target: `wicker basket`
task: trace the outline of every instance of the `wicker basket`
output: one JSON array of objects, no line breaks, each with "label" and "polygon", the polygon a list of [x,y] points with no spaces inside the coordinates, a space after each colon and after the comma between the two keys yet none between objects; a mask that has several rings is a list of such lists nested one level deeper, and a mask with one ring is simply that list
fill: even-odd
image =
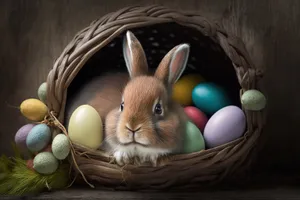
[{"label": "wicker basket", "polygon": [[[139,39],[145,50],[150,67],[156,67],[166,52],[176,45],[185,42],[191,45],[190,57],[186,73],[199,72],[207,78],[224,86],[239,106],[240,96],[244,91],[257,88],[257,82],[262,73],[254,67],[251,61],[242,41],[238,38],[227,33],[218,25],[195,13],[186,13],[155,5],[146,7],[128,7],[106,15],[90,24],[89,26],[78,33],[65,49],[48,75],[48,108],[55,113],[60,122],[64,123],[64,114],[67,98],[75,92],[77,87],[94,74],[98,74],[111,69],[104,66],[116,66],[114,70],[126,70],[122,54],[121,41],[126,31],[131,30]],[[78,146],[74,146],[76,152],[75,157],[79,168],[83,173],[88,181],[107,187],[118,189],[163,189],[173,186],[182,186],[187,187],[219,181],[237,170],[248,166],[250,160],[248,156],[260,136],[263,126],[263,117],[264,111],[251,112],[245,110],[247,121],[247,130],[242,138],[221,146],[195,153],[171,156],[165,165],[157,167],[128,165],[122,168],[111,162],[111,157],[100,151],[95,151]]]}]

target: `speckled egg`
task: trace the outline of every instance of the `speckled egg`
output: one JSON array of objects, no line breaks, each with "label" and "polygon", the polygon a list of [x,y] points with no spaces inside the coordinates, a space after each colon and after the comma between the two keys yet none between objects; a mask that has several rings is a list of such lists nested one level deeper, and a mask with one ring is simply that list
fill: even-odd
[{"label": "speckled egg", "polygon": [[203,136],[206,143],[207,147],[211,148],[219,146],[225,144],[234,140],[237,139],[242,136],[245,130],[246,126],[246,117],[244,113],[239,107],[235,106],[228,106],[221,109],[214,114],[208,121],[205,127]]},{"label": "speckled egg", "polygon": [[53,139],[52,144],[52,151],[54,156],[59,160],[63,160],[69,155],[70,151],[70,144],[68,139],[66,135],[62,134],[59,134]]},{"label": "speckled egg", "polygon": [[39,99],[45,103],[46,103],[47,97],[47,83],[45,82],[41,84],[38,89],[38,95]]},{"label": "speckled egg", "polygon": [[96,149],[101,145],[103,137],[103,127],[101,118],[97,111],[91,106],[89,105],[82,105],[77,108],[72,114],[69,121],[68,128],[69,137],[71,140],[73,142],[91,149]]},{"label": "speckled egg", "polygon": [[260,91],[253,89],[244,92],[241,98],[241,102],[243,106],[246,110],[257,111],[264,109],[266,105],[266,98]]},{"label": "speckled egg", "polygon": [[34,157],[33,163],[33,167],[38,173],[42,174],[46,174],[46,175],[54,173],[57,169],[59,165],[58,161],[51,152],[42,152],[38,154]]},{"label": "speckled egg", "polygon": [[223,88],[213,83],[207,83],[201,83],[199,84],[193,89],[192,96],[193,101],[197,108],[198,108],[202,111],[209,116],[213,115],[215,112],[224,107],[230,105],[230,99]]},{"label": "speckled egg", "polygon": [[204,79],[201,75],[197,74],[189,74],[183,76],[174,84],[173,89],[172,98],[178,103],[184,106],[192,105],[192,91],[195,86],[201,82],[205,81],[204,80]]},{"label": "speckled egg", "polygon": [[52,144],[48,144],[45,148],[40,151],[47,152],[52,152]]},{"label": "speckled egg", "polygon": [[23,126],[17,131],[17,132],[15,136],[15,142],[18,147],[23,150],[27,149],[26,140],[27,137],[29,133],[35,125],[36,124],[27,124]]},{"label": "speckled egg", "polygon": [[33,170],[34,170],[33,165],[33,159],[30,159],[26,161],[26,165],[28,169]]},{"label": "speckled egg", "polygon": [[197,127],[196,125],[189,121],[188,121],[186,125],[186,134],[184,138],[184,148],[183,153],[190,153],[199,151],[205,149],[205,144],[204,139],[201,132]]},{"label": "speckled egg", "polygon": [[26,144],[28,149],[32,152],[38,152],[45,148],[49,143],[51,139],[51,131],[49,127],[45,124],[39,124],[32,128],[28,135],[26,139]]},{"label": "speckled egg", "polygon": [[48,111],[48,109],[46,105],[41,101],[40,100],[31,98],[23,101],[20,106],[20,110],[23,115],[28,119],[32,121],[42,121],[46,115]]}]

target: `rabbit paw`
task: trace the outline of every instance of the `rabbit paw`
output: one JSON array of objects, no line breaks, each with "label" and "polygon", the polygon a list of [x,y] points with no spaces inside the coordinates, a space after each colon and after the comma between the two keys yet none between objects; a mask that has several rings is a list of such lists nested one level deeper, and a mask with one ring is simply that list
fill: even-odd
[{"label": "rabbit paw", "polygon": [[156,167],[157,166],[158,156],[159,155],[151,155],[150,157],[150,161],[153,166]]},{"label": "rabbit paw", "polygon": [[129,164],[130,160],[129,155],[125,152],[120,151],[116,151],[114,154],[114,157],[117,164],[121,166],[128,164]]}]

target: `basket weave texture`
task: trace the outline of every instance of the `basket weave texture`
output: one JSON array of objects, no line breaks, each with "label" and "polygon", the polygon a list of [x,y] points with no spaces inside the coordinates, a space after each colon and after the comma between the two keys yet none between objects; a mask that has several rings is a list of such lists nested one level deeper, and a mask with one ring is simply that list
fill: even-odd
[{"label": "basket weave texture", "polygon": [[[154,5],[153,6],[141,7],[137,6],[124,8],[115,12],[108,14],[93,22],[86,28],[79,32],[63,51],[61,55],[56,61],[53,68],[50,72],[47,79],[48,86],[47,95],[49,109],[55,113],[59,121],[63,122],[67,96],[67,89],[86,62],[95,54],[121,34],[130,29],[165,23],[175,23],[185,27],[193,28],[220,45],[222,49],[231,61],[236,73],[237,78],[241,88],[240,95],[245,91],[251,89],[257,89],[257,82],[263,74],[256,69],[251,61],[242,41],[240,39],[225,32],[218,24],[211,22],[202,16],[196,13],[187,13],[160,6]],[[163,189],[172,186],[181,186],[188,187],[203,183],[219,181],[242,167],[247,167],[250,163],[247,155],[251,152],[262,131],[264,121],[263,118],[263,111],[257,112],[245,111],[247,122],[247,129],[243,137],[224,145],[203,151],[189,154],[171,156],[165,165],[157,167],[128,165],[122,168],[111,162],[111,157],[100,151],[94,151],[75,145],[76,153],[76,160],[79,167],[89,181],[93,181],[103,186],[126,189]]]}]

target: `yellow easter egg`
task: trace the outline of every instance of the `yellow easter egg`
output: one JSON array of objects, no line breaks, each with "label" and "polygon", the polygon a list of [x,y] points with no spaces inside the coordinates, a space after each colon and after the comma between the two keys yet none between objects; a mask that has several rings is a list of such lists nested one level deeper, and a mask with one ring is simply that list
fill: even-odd
[{"label": "yellow easter egg", "polygon": [[88,148],[95,149],[99,148],[102,142],[103,136],[103,127],[101,118],[97,111],[91,106],[87,105],[81,105],[73,112],[70,118],[68,126],[68,133],[71,140],[73,142],[80,145],[84,146]]},{"label": "yellow easter egg", "polygon": [[30,98],[30,99],[25,100],[21,103],[20,108],[21,113],[28,119],[34,121],[42,121],[46,115],[48,111],[48,109],[46,105],[41,101],[37,99]]},{"label": "yellow easter egg", "polygon": [[203,77],[201,75],[197,74],[188,74],[179,79],[174,85],[173,88],[173,93],[172,97],[174,101],[175,101],[183,106],[187,106],[192,105],[193,101],[192,100],[192,92],[194,87],[200,83],[205,81]]}]

